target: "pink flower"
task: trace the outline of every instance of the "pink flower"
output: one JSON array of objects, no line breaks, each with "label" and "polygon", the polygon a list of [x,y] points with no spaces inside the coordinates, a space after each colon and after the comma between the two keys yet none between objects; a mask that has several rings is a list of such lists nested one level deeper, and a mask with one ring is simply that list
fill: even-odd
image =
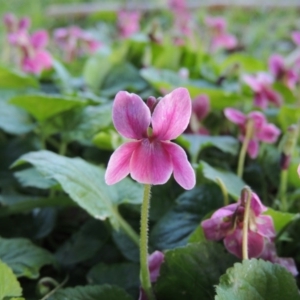
[{"label": "pink flower", "polygon": [[92,54],[96,52],[102,44],[95,39],[87,32],[83,30],[77,26],[71,26],[64,28],[59,28],[54,31],[54,40],[57,45],[64,51],[65,60],[69,62],[74,60],[75,58],[83,55],[87,53]]},{"label": "pink flower", "polygon": [[295,85],[299,79],[299,77],[296,71],[292,69],[288,69],[285,65],[284,59],[281,55],[275,54],[273,54],[269,59],[269,68],[271,73],[275,78],[276,80],[281,81],[285,84],[291,89],[295,89]]},{"label": "pink flower", "polygon": [[292,38],[295,44],[299,46],[300,46],[300,31],[295,31],[293,32],[292,33]]},{"label": "pink flower", "polygon": [[[150,275],[150,279],[151,283],[155,283],[156,282],[158,277],[159,277],[161,264],[163,263],[164,259],[164,255],[163,253],[159,251],[154,251],[148,258],[148,264]],[[139,300],[148,300],[146,295],[143,289],[141,287],[140,291]]]},{"label": "pink flower", "polygon": [[106,183],[110,185],[120,181],[130,173],[132,178],[141,183],[148,184],[164,184],[170,177],[173,171],[175,179],[184,189],[192,189],[195,184],[195,174],[190,164],[187,159],[187,155],[181,147],[169,141],[176,138],[187,128],[191,114],[191,100],[187,89],[183,88],[178,88],[165,96],[154,104],[151,101],[151,110],[138,95],[122,91],[117,94],[114,101],[112,115],[114,126],[121,135],[132,140],[120,146],[112,155],[109,161],[105,176]]},{"label": "pink flower", "polygon": [[127,38],[140,31],[140,23],[141,13],[137,11],[132,11],[120,10],[118,13],[118,27],[120,35],[123,38]]},{"label": "pink flower", "polygon": [[227,24],[225,19],[221,17],[206,17],[205,22],[206,25],[211,29],[213,36],[213,38],[211,44],[211,50],[215,52],[217,50],[221,48],[224,48],[228,50],[235,49],[238,44],[237,38],[233,35],[228,33],[227,30]]},{"label": "pink flower", "polygon": [[273,103],[275,106],[279,107],[282,103],[282,99],[280,95],[272,88],[273,80],[273,79],[269,74],[265,73],[258,73],[256,76],[246,75],[243,76],[243,81],[253,90],[255,94],[254,101],[254,105],[255,105],[263,109],[267,108],[269,102]]},{"label": "pink flower", "polygon": [[259,257],[270,262],[279,264],[286,268],[287,270],[295,276],[299,275],[298,274],[298,272],[294,259],[292,258],[286,258],[278,257],[276,251],[275,244],[272,242],[268,240],[269,241],[266,241],[264,250],[262,254]]},{"label": "pink flower", "polygon": [[239,138],[242,142],[245,138],[246,128],[248,120],[253,120],[253,125],[254,127],[251,139],[250,140],[247,151],[251,158],[256,158],[258,154],[259,148],[259,140],[268,143],[274,143],[277,139],[281,132],[275,125],[268,123],[265,117],[261,112],[255,111],[251,112],[246,116],[241,112],[233,108],[226,108],[224,111],[225,116],[232,122],[238,125],[240,129],[241,133]]},{"label": "pink flower", "polygon": [[20,30],[28,30],[30,26],[31,22],[29,18],[28,17],[24,17],[19,20],[18,19],[15,15],[11,13],[6,13],[3,18],[3,22],[5,26],[8,33],[14,33]]},{"label": "pink flower", "polygon": [[[242,248],[243,226],[245,203],[240,198],[237,203],[231,204],[218,210],[212,215],[210,219],[202,221],[201,225],[204,231],[206,239],[216,241],[224,239],[224,244],[227,250],[238,257],[242,259]],[[261,202],[256,194],[252,192],[252,196],[250,206],[250,213],[248,235],[248,246],[249,258],[259,257],[265,249],[265,240],[270,240],[275,237],[275,232],[272,218],[266,215],[262,215],[267,209]]]}]

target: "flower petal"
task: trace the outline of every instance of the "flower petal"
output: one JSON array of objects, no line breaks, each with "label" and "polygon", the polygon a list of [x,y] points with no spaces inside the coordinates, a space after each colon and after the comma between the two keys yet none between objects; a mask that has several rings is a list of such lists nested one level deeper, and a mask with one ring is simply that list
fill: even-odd
[{"label": "flower petal", "polygon": [[118,132],[123,136],[127,138],[137,139],[141,139],[147,136],[147,130],[150,124],[151,117],[149,108],[147,106],[139,96],[135,94],[131,94],[125,91],[121,91],[117,93],[114,101],[112,113],[112,117],[114,125]]},{"label": "flower petal", "polygon": [[169,154],[161,142],[157,141],[150,142],[149,139],[143,139],[138,145],[132,155],[130,165],[130,170],[132,178],[141,183],[148,184],[163,184],[167,182],[171,175],[172,171],[172,162]]},{"label": "flower petal", "polygon": [[269,68],[272,74],[277,78],[281,77],[284,71],[285,73],[285,67],[284,60],[282,56],[278,54],[273,54],[269,59]]},{"label": "flower petal", "polygon": [[261,86],[260,82],[258,80],[255,76],[248,75],[244,75],[243,74],[242,79],[254,92],[260,92],[262,87]]},{"label": "flower petal", "polygon": [[241,112],[240,111],[233,108],[228,108],[224,109],[224,114],[228,120],[229,120],[234,123],[239,125],[243,125],[245,124],[247,119],[245,115]]},{"label": "flower petal", "polygon": [[258,233],[263,236],[268,238],[271,239],[275,238],[276,235],[273,221],[272,217],[267,215],[260,215],[262,216],[258,216],[255,221],[257,229],[257,233]]},{"label": "flower petal", "polygon": [[164,255],[163,253],[159,251],[154,251],[148,258],[148,264],[150,275],[150,281],[153,282],[151,283],[156,282],[157,278],[159,277],[161,264],[163,263],[164,259]]},{"label": "flower petal", "polygon": [[185,152],[181,147],[174,143],[170,142],[162,142],[163,146],[168,152],[172,161],[173,167],[174,177],[175,179],[183,188],[188,190],[193,188],[194,187],[196,182],[195,173],[192,167],[187,158],[187,156]]},{"label": "flower petal", "polygon": [[252,192],[251,203],[250,202],[251,210],[254,212],[255,216],[258,216],[267,210],[267,207],[263,205],[261,201],[256,193]]},{"label": "flower petal", "polygon": [[276,106],[278,107],[281,106],[281,105],[283,101],[281,95],[274,90],[270,88],[265,88],[263,92],[265,96],[268,100],[268,101],[272,103]]},{"label": "flower petal", "polygon": [[200,121],[204,119],[206,117],[210,110],[210,104],[208,96],[204,94],[201,94],[194,99],[192,103],[192,108],[193,114],[194,112],[197,117],[198,121]]},{"label": "flower petal", "polygon": [[264,93],[260,92],[259,92],[255,94],[254,99],[254,106],[260,107],[262,109],[266,109],[268,105],[268,100],[265,95]]},{"label": "flower petal", "polygon": [[279,136],[281,132],[274,124],[265,124],[261,129],[261,130],[257,132],[256,137],[260,140],[269,143],[275,143]]},{"label": "flower petal", "polygon": [[255,159],[258,155],[259,148],[259,144],[257,140],[252,140],[254,139],[250,140],[247,150],[248,155],[249,153],[250,158]]},{"label": "flower petal", "polygon": [[111,185],[117,183],[128,175],[130,171],[130,160],[133,153],[138,146],[141,142],[139,140],[138,142],[134,141],[135,142],[128,142],[122,145],[114,151],[114,152],[110,158],[106,171],[105,176],[105,180],[108,185]]},{"label": "flower petal", "polygon": [[260,130],[265,123],[266,125],[266,121],[267,122],[264,114],[258,111],[253,111],[248,114],[248,119],[252,119],[254,123],[254,126],[255,130]]},{"label": "flower petal", "polygon": [[41,49],[45,47],[47,45],[49,37],[48,34],[48,32],[44,30],[39,30],[35,32],[31,35],[30,41],[31,39],[31,45],[36,49]]},{"label": "flower petal", "polygon": [[171,140],[176,138],[187,128],[191,116],[192,106],[191,99],[188,90],[185,88],[178,88],[173,91],[162,98],[158,103],[155,108],[152,116],[153,136],[159,139],[164,140]]}]

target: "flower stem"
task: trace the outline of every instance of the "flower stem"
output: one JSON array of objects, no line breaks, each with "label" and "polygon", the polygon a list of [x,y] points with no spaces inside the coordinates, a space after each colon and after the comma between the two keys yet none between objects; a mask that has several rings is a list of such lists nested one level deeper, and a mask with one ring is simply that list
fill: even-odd
[{"label": "flower stem", "polygon": [[245,209],[244,213],[243,230],[242,249],[242,256],[243,260],[248,259],[249,259],[248,252],[248,233],[249,223],[250,207],[252,195],[252,192],[249,187],[245,187],[242,191],[242,199],[245,199]]},{"label": "flower stem", "polygon": [[281,201],[281,210],[285,212],[288,210],[287,198],[286,197],[287,183],[288,175],[288,171],[286,168],[285,170],[281,170],[280,186],[279,189],[279,198]]},{"label": "flower stem", "polygon": [[140,241],[140,273],[141,285],[147,296],[148,300],[156,300],[152,290],[148,265],[148,222],[150,202],[150,195],[151,197],[150,191],[151,187],[149,184],[145,184],[144,193],[141,211],[141,218]]},{"label": "flower stem", "polygon": [[222,192],[224,200],[224,206],[230,205],[229,204],[229,199],[227,190],[225,184],[224,186],[224,182],[218,177],[217,176],[216,180]]},{"label": "flower stem", "polygon": [[246,128],[246,132],[245,137],[243,142],[242,147],[240,151],[238,163],[237,174],[240,178],[242,178],[244,167],[245,158],[248,146],[252,136],[253,135],[254,123],[252,119],[250,119],[247,121]]}]

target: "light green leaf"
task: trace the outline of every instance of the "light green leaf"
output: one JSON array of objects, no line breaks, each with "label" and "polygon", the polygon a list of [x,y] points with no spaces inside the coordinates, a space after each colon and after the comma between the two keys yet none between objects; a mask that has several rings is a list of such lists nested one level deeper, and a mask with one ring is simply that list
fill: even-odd
[{"label": "light green leaf", "polygon": [[273,220],[276,232],[278,232],[280,231],[291,222],[299,218],[300,216],[300,214],[294,214],[285,212],[277,211],[274,210],[270,208],[268,208],[268,210],[263,214],[271,216]]},{"label": "light green leaf", "polygon": [[21,109],[2,101],[0,103],[0,128],[4,131],[11,134],[24,134],[30,132],[35,126],[32,121],[30,117],[26,112]]},{"label": "light green leaf", "polygon": [[290,125],[299,123],[300,118],[300,107],[290,104],[285,104],[287,105],[282,105],[279,110],[278,119],[282,129],[285,131]]},{"label": "light green leaf", "polygon": [[12,271],[11,268],[4,263],[0,260],[0,299],[3,299],[7,297],[14,297],[21,296],[22,294],[22,289],[20,285]]},{"label": "light green leaf", "polygon": [[39,269],[43,266],[49,264],[54,264],[55,262],[54,258],[51,253],[43,249],[36,246],[29,240],[22,238],[14,238],[10,239],[0,238],[0,259],[9,266],[17,277],[25,277],[33,279],[38,278],[39,274]]},{"label": "light green leaf", "polygon": [[39,84],[38,84],[37,80],[33,77],[20,72],[9,69],[2,66],[0,66],[0,88],[16,89],[20,88],[21,89],[35,87],[33,88],[37,88]]},{"label": "light green leaf", "polygon": [[204,161],[200,161],[199,166],[199,168],[202,172],[205,178],[206,178],[213,181],[218,184],[218,179],[220,179],[226,187],[228,194],[230,194],[233,198],[238,199],[240,196],[241,191],[246,185],[247,184],[243,182],[243,180],[233,173],[229,171],[222,170],[214,168],[205,162]]},{"label": "light green leaf", "polygon": [[187,246],[166,251],[164,260],[160,270],[160,275],[155,286],[155,289],[158,299],[169,300],[199,300],[201,299],[210,300],[214,299],[215,291],[214,285],[218,282],[219,278],[225,271],[229,267],[238,260],[232,255],[225,252],[223,247],[217,243],[213,242],[202,242],[187,245]]},{"label": "light green leaf", "polygon": [[277,264],[273,264],[262,260],[253,259],[249,260],[245,260],[241,263],[236,263],[233,268],[228,269],[225,275],[221,276],[220,283],[216,288],[217,295],[214,299],[218,300],[251,300],[255,299],[260,300],[274,300],[291,299],[296,300],[300,298],[296,282],[292,274],[283,267]]},{"label": "light green leaf", "polygon": [[90,285],[86,286],[78,286],[74,288],[59,289],[56,293],[48,298],[50,300],[108,300],[133,300],[133,298],[129,295],[122,289],[116,286],[104,285]]},{"label": "light green leaf", "polygon": [[44,121],[47,119],[65,111],[67,111],[75,107],[86,105],[86,101],[78,98],[56,95],[48,95],[38,94],[36,95],[28,95],[16,96],[12,98],[9,102],[24,109],[32,115],[39,121]]},{"label": "light green leaf", "polygon": [[122,203],[140,204],[142,200],[142,186],[126,178],[112,187],[107,185],[104,181],[105,168],[95,166],[79,158],[69,158],[61,156],[49,151],[43,150],[44,151],[31,152],[22,156],[14,165],[19,165],[25,162],[28,162],[35,166],[38,171],[47,178],[56,180],[75,202],[94,217],[101,220],[109,218],[112,224],[115,228],[119,228],[118,215],[115,206]]}]

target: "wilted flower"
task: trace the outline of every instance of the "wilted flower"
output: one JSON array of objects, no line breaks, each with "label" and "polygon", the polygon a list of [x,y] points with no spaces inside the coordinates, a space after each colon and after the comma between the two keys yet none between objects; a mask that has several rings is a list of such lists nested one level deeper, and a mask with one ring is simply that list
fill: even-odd
[{"label": "wilted flower", "polygon": [[169,141],[176,138],[187,128],[191,114],[191,100],[187,89],[183,88],[177,88],[155,103],[151,103],[151,110],[138,95],[122,91],[117,94],[114,101],[112,115],[114,126],[121,135],[132,140],[120,146],[112,155],[109,161],[105,176],[106,183],[110,185],[120,181],[130,173],[133,179],[145,184],[164,184],[170,177],[173,170],[175,179],[183,188],[190,189],[194,187],[195,183],[195,174],[188,160],[185,152],[181,147]]},{"label": "wilted flower", "polygon": [[285,65],[284,59],[281,55],[277,54],[273,54],[269,59],[269,68],[272,75],[274,76],[276,80],[281,81],[285,84],[291,89],[294,89],[295,85],[299,79],[299,77],[296,71],[292,69],[287,68]]},{"label": "wilted flower", "polygon": [[[224,239],[224,244],[227,250],[238,257],[242,259],[242,248],[243,226],[245,206],[245,202],[244,199],[239,199],[238,203],[231,204],[218,210],[212,215],[210,219],[205,220],[201,223],[205,236],[209,240],[214,240],[216,241]],[[267,209],[261,202],[258,196],[254,193],[252,193],[250,207],[250,213],[248,233],[248,250],[249,258],[259,257],[265,249],[265,244],[267,240],[270,240],[275,237],[275,232],[272,218],[266,215],[262,215]]]},{"label": "wilted flower", "polygon": [[77,57],[86,54],[92,54],[98,50],[101,45],[101,43],[94,38],[93,38],[91,34],[83,30],[77,26],[71,26],[64,28],[59,28],[54,31],[54,40],[59,47],[64,51],[65,56],[65,60],[69,62],[73,60]]},{"label": "wilted flower", "polygon": [[250,112],[247,116],[241,112],[233,108],[226,108],[224,111],[225,116],[232,122],[238,125],[241,133],[239,138],[242,142],[245,138],[247,122],[252,119],[253,125],[252,136],[251,136],[247,151],[251,158],[256,158],[258,154],[259,148],[259,142],[262,141],[268,143],[274,143],[277,139],[281,132],[274,124],[268,123],[263,113],[256,111]]},{"label": "wilted flower", "polygon": [[227,23],[225,19],[221,17],[211,17],[209,16],[205,18],[205,24],[211,29],[213,37],[211,45],[211,50],[214,51],[218,50],[220,48],[224,48],[228,50],[234,49],[237,45],[238,43],[237,38],[233,35],[228,33],[227,30]]},{"label": "wilted flower", "polygon": [[123,38],[127,38],[140,31],[140,23],[141,13],[137,11],[134,11],[120,10],[117,15],[118,19],[118,27],[120,35]]},{"label": "wilted flower", "polygon": [[[159,251],[154,251],[148,258],[148,264],[150,275],[150,279],[151,283],[155,283],[160,274],[160,267],[164,260],[164,255],[163,253]],[[143,289],[141,287],[140,292],[139,300],[148,300],[146,295]]]},{"label": "wilted flower", "polygon": [[279,107],[282,103],[282,99],[279,93],[278,93],[272,88],[273,80],[273,79],[269,74],[261,72],[262,73],[259,73],[255,76],[248,75],[244,75],[242,79],[243,79],[246,84],[253,90],[255,94],[254,101],[254,105],[263,109],[267,108],[269,102],[273,103],[275,106]]}]

